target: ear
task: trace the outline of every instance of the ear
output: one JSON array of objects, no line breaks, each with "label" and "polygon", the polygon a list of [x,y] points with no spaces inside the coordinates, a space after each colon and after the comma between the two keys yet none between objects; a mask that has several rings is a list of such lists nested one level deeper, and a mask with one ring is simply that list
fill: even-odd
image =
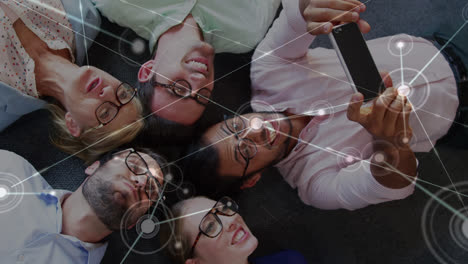
[{"label": "ear", "polygon": [[147,82],[153,77],[154,71],[153,73],[155,62],[155,60],[149,60],[140,67],[138,74],[138,78],[139,82],[143,82],[141,83]]},{"label": "ear", "polygon": [[67,128],[70,133],[73,137],[79,137],[81,133],[81,128],[76,121],[72,117],[70,112],[67,112],[65,115],[65,119]]},{"label": "ear", "polygon": [[88,166],[85,170],[86,175],[90,176],[94,174],[96,170],[100,167],[100,161],[95,161],[92,165]]},{"label": "ear", "polygon": [[242,186],[239,188],[242,190],[249,188],[250,188],[256,185],[256,183],[260,180],[262,173],[262,171],[253,175],[243,182]]}]

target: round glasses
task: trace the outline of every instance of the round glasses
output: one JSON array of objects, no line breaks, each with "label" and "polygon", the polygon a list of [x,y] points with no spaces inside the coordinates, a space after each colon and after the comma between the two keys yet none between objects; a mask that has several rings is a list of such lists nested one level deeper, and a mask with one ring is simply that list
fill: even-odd
[{"label": "round glasses", "polygon": [[213,207],[202,219],[199,225],[199,232],[192,246],[190,255],[192,255],[193,257],[194,249],[200,238],[202,234],[210,238],[214,238],[218,236],[221,232],[223,228],[222,222],[218,215],[228,216],[230,217],[238,213],[238,207],[237,203],[228,197],[224,197],[219,200],[216,203]]},{"label": "round glasses", "polygon": [[190,83],[184,80],[177,80],[170,84],[165,84],[154,81],[154,83],[160,86],[170,89],[172,93],[179,97],[184,98],[189,98],[193,99],[198,103],[205,106],[209,103],[211,95],[211,91],[207,88],[203,88],[197,91],[195,96],[191,96],[192,90]]},{"label": "round glasses", "polygon": [[225,114],[224,119],[225,125],[230,132],[236,137],[237,141],[237,148],[240,154],[245,161],[246,165],[242,175],[244,177],[248,168],[250,160],[254,158],[258,150],[255,143],[251,139],[241,137],[245,131],[247,127],[245,121],[242,117],[235,117],[230,119]]},{"label": "round glasses", "polygon": [[[152,175],[146,162],[140,154],[133,149],[130,149],[130,151],[126,157],[125,160],[126,165],[131,172],[135,175],[147,175],[147,180],[145,186],[145,191],[147,195],[149,200],[153,202],[157,202],[162,196],[162,187],[158,180]],[[115,154],[116,155],[122,152],[120,152]],[[123,151],[128,151],[127,149]]]},{"label": "round glasses", "polygon": [[137,89],[132,87],[130,84],[123,82],[117,88],[115,93],[117,101],[121,104],[117,106],[114,102],[107,101],[103,103],[95,110],[95,114],[97,119],[100,124],[97,128],[104,126],[111,122],[117,115],[121,107],[129,103],[135,96],[137,92]]}]

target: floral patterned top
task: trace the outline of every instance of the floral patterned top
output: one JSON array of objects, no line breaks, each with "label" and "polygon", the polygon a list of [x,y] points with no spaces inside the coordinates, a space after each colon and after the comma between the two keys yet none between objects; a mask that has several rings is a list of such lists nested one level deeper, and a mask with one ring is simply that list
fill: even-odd
[{"label": "floral patterned top", "polygon": [[35,63],[23,47],[12,25],[17,19],[21,19],[26,26],[35,34],[48,45],[49,49],[58,50],[67,49],[70,53],[73,63],[74,61],[74,36],[71,25],[67,18],[61,0],[0,0],[0,81],[18,90],[24,94],[37,98],[40,98],[36,88],[35,74],[34,71]]}]

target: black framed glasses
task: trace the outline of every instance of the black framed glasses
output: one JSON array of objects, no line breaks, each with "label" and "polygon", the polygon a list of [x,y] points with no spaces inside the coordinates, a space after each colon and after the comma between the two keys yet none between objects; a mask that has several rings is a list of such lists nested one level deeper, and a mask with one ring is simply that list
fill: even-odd
[{"label": "black framed glasses", "polygon": [[133,87],[128,83],[122,82],[117,88],[115,92],[116,98],[120,105],[116,105],[114,102],[107,101],[98,106],[95,111],[95,115],[100,125],[94,129],[99,128],[108,124],[116,117],[119,111],[122,107],[130,102],[135,96],[137,92],[137,89]]},{"label": "black framed glasses", "polygon": [[199,104],[205,106],[209,103],[211,95],[211,91],[207,88],[203,88],[197,91],[196,95],[195,96],[191,96],[192,90],[190,83],[185,80],[180,79],[182,80],[177,80],[175,81],[171,84],[165,84],[154,81],[153,81],[155,84],[160,86],[171,90],[173,94],[174,94],[179,97],[184,98],[190,98],[194,100]]},{"label": "black framed glasses", "polygon": [[245,161],[246,165],[243,172],[242,177],[244,177],[248,168],[250,160],[254,158],[258,151],[255,143],[251,139],[241,137],[242,133],[244,133],[247,128],[244,118],[240,117],[229,118],[228,116],[224,115],[224,120],[226,128],[228,129],[230,133],[234,134],[237,140],[237,148],[240,154]]},{"label": "black framed glasses", "polygon": [[147,175],[147,180],[145,186],[145,191],[147,195],[149,200],[153,202],[157,202],[161,197],[164,201],[164,197],[162,191],[162,187],[159,181],[154,177],[149,168],[146,162],[140,154],[132,148],[124,150],[114,154],[114,156],[120,154],[124,152],[129,151],[128,155],[125,158],[125,163],[128,169],[135,175]]},{"label": "black framed glasses", "polygon": [[190,256],[193,256],[194,250],[202,234],[210,238],[214,238],[218,236],[221,232],[223,228],[222,222],[218,215],[229,216],[229,217],[233,216],[238,213],[239,207],[235,201],[228,197],[223,197],[218,200],[211,210],[203,217],[199,225],[199,232],[191,248]]}]

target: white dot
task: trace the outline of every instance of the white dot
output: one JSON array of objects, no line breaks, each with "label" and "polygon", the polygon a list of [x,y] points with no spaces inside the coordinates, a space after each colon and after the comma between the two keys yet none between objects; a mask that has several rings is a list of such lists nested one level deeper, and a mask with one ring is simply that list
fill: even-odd
[{"label": "white dot", "polygon": [[155,223],[150,219],[145,219],[141,224],[141,228],[142,232],[148,234],[154,231],[155,227]]},{"label": "white dot", "polygon": [[325,110],[323,109],[319,109],[318,111],[318,115],[321,116],[325,115]]},{"label": "white dot", "polygon": [[233,206],[232,205],[231,201],[230,203],[229,201],[226,205],[229,207]]},{"label": "white dot", "polygon": [[178,241],[174,244],[174,246],[176,249],[180,249],[182,247],[182,243]]},{"label": "white dot", "polygon": [[398,90],[398,94],[401,96],[407,97],[409,95],[410,91],[410,87],[406,85],[402,85],[396,90]]},{"label": "white dot", "polygon": [[400,49],[404,48],[405,44],[404,42],[400,41],[398,42],[397,42],[396,46],[398,46],[396,47]]},{"label": "white dot", "polygon": [[409,142],[409,138],[405,137],[402,139],[402,141],[405,145],[406,144]]},{"label": "white dot", "polygon": [[166,181],[172,181],[173,178],[172,174],[167,174],[166,177]]},{"label": "white dot", "polygon": [[375,154],[374,158],[376,162],[380,163],[384,161],[385,158],[383,154],[382,153],[378,153],[376,154]]},{"label": "white dot", "polygon": [[189,192],[190,191],[186,188],[184,189],[183,190],[183,194],[188,194]]},{"label": "white dot", "polygon": [[144,51],[145,47],[145,43],[141,39],[137,39],[133,41],[132,46],[131,48],[133,53],[138,54],[142,54]]},{"label": "white dot", "polygon": [[1,187],[0,188],[0,198],[2,198],[6,196],[7,194],[7,190],[5,188]]},{"label": "white dot", "polygon": [[263,125],[263,120],[257,117],[255,117],[250,120],[250,125],[252,129],[257,130],[261,129]]},{"label": "white dot", "polygon": [[50,195],[55,196],[56,194],[56,192],[54,191],[50,191],[49,193]]},{"label": "white dot", "polygon": [[354,159],[352,156],[348,155],[345,159],[345,160],[347,163],[351,163],[355,160]]}]

